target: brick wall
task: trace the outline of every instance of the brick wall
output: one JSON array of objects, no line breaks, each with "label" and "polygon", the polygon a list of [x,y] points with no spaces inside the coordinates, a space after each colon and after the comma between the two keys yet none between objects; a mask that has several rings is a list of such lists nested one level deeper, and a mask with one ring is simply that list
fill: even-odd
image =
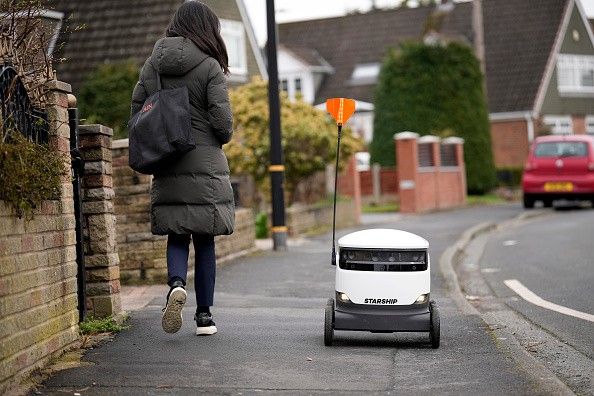
[{"label": "brick wall", "polygon": [[514,121],[491,121],[491,135],[493,152],[495,165],[497,168],[508,167],[523,167],[526,160],[529,148],[527,122],[524,120],[518,120]]},{"label": "brick wall", "polygon": [[[148,281],[161,282],[165,280],[167,272],[166,253],[166,237],[152,235],[150,224],[150,194],[151,176],[143,175],[133,171],[128,165],[128,140],[120,140],[113,143],[113,182],[115,194],[114,203],[116,218],[116,237],[120,262],[120,274],[122,283],[129,283],[137,281]],[[217,257],[221,258],[254,248],[255,242],[255,231],[253,215],[251,209],[237,209],[236,214],[236,223],[234,235],[216,237],[216,249]],[[190,256],[190,263],[194,259]]]},{"label": "brick wall", "polygon": [[[464,205],[466,200],[466,183],[465,166],[463,158],[463,139],[453,137],[442,140],[434,136],[424,136],[419,138],[418,134],[410,132],[404,132],[395,135],[396,145],[396,153],[400,194],[400,212],[405,213],[415,213],[448,208]],[[431,145],[431,166],[419,167],[419,148],[421,144]],[[454,146],[454,158],[452,164],[447,166],[442,166],[440,145]]]},{"label": "brick wall", "polygon": [[[62,179],[61,201],[45,201],[35,212],[31,220],[18,219],[4,203],[0,201],[0,394],[8,393],[9,388],[77,340],[78,332],[76,242],[73,193],[69,171]],[[68,118],[67,113],[69,85],[52,81],[48,112],[50,123],[50,147],[59,155],[63,156],[68,170],[70,167]]]},{"label": "brick wall", "polygon": [[[398,195],[398,182],[397,169],[392,167],[387,167],[385,168],[380,168],[379,174],[380,188],[380,194],[385,195]],[[372,196],[374,193],[374,185],[373,170],[359,172],[361,188],[361,195],[364,197]]]},{"label": "brick wall", "polygon": [[[329,205],[294,205],[286,210],[287,225],[289,229],[289,236],[297,236],[330,228],[332,224],[333,207]],[[354,201],[350,200],[348,201],[342,201],[337,203],[336,224],[338,228],[350,227],[358,224],[359,220],[357,216],[356,206]]]}]

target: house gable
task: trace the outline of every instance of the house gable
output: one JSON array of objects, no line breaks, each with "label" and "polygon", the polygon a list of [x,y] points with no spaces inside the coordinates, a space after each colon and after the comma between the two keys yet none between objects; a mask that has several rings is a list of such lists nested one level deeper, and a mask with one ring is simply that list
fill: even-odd
[{"label": "house gable", "polygon": [[573,0],[483,0],[483,9],[487,95],[489,112],[505,114],[532,111],[549,62],[568,2]]},{"label": "house gable", "polygon": [[587,23],[578,4],[574,2],[568,16],[567,26],[560,40],[559,50],[555,57],[548,83],[543,89],[545,93],[540,108],[535,109],[536,113],[540,115],[583,115],[594,114],[594,89],[590,92],[575,92],[560,90],[559,83],[559,59],[571,62],[573,58],[580,60],[589,59],[594,63],[594,44],[590,27]]}]

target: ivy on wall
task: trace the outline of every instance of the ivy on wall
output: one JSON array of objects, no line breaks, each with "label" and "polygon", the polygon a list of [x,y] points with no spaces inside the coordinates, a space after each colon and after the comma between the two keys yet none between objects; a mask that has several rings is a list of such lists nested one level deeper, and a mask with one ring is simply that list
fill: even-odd
[{"label": "ivy on wall", "polygon": [[64,159],[45,144],[39,144],[29,141],[17,131],[9,130],[0,142],[0,199],[6,202],[15,212],[20,217],[32,218],[34,209],[39,208],[43,201],[60,199],[61,187],[61,178],[67,170],[65,164]]}]

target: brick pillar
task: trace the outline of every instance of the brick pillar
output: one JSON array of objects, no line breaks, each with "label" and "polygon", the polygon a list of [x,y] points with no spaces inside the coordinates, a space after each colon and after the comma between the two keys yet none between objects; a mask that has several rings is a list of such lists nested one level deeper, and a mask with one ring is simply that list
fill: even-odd
[{"label": "brick pillar", "polygon": [[455,141],[456,145],[456,159],[458,166],[460,169],[459,177],[460,175],[460,187],[461,196],[460,201],[461,205],[465,205],[467,196],[467,188],[466,173],[464,155],[464,139],[455,137],[454,137],[449,141]]},{"label": "brick pillar", "polygon": [[443,140],[443,144],[450,144],[455,145],[456,149],[455,151],[457,167],[458,167],[458,183],[456,187],[458,191],[457,195],[458,205],[466,205],[467,190],[466,175],[464,155],[464,139],[457,137],[450,137]]},{"label": "brick pillar", "polygon": [[400,212],[405,213],[414,213],[418,210],[417,203],[418,156],[418,134],[411,132],[402,132],[394,135],[396,148],[397,170],[399,184],[400,206]]},{"label": "brick pillar", "polygon": [[429,191],[434,191],[433,198],[432,202],[429,203],[429,207],[425,207],[424,210],[431,210],[440,208],[440,200],[441,192],[443,187],[440,183],[440,177],[441,155],[440,149],[441,139],[440,137],[431,135],[426,135],[419,138],[418,141],[419,144],[429,144],[431,147],[433,166],[433,189],[429,188]]},{"label": "brick pillar", "polygon": [[85,171],[82,181],[83,211],[85,230],[86,301],[88,313],[95,317],[105,317],[119,314],[121,310],[119,258],[117,251],[116,236],[116,220],[113,201],[114,195],[112,176],[112,140],[113,132],[110,128],[100,125],[88,125],[79,127],[79,141],[81,153],[85,163]]}]

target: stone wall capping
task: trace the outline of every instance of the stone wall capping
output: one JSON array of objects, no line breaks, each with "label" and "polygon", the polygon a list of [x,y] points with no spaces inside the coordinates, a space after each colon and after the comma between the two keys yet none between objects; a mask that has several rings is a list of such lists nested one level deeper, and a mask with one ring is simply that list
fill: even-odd
[{"label": "stone wall capping", "polygon": [[402,140],[417,139],[419,138],[419,134],[414,132],[408,131],[405,131],[397,133],[394,136],[394,140]]},{"label": "stone wall capping", "polygon": [[97,124],[93,124],[89,125],[79,125],[79,136],[88,135],[94,135],[113,136],[113,130],[110,128],[103,125]]},{"label": "stone wall capping", "polygon": [[442,144],[464,144],[465,140],[463,138],[457,137],[449,137],[442,140]]},{"label": "stone wall capping", "polygon": [[112,146],[113,149],[118,149],[129,148],[129,139],[119,139],[113,141]]},{"label": "stone wall capping", "polygon": [[46,86],[49,90],[54,91],[65,93],[70,93],[72,92],[72,88],[70,84],[54,79],[46,82]]},{"label": "stone wall capping", "polygon": [[418,140],[418,143],[422,144],[425,143],[439,143],[441,140],[441,138],[437,136],[431,135],[423,135],[425,136],[421,136]]}]

